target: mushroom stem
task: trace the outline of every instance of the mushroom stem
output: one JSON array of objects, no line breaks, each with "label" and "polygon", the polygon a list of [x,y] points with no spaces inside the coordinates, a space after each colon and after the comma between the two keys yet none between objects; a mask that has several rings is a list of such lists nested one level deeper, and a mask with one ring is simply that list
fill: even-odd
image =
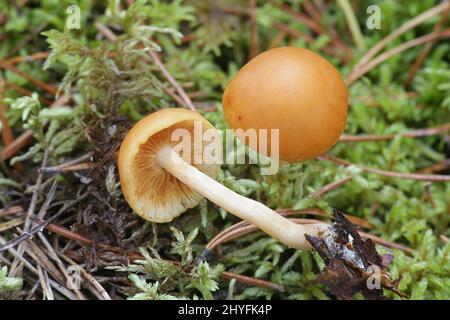
[{"label": "mushroom stem", "polygon": [[296,224],[280,215],[275,211],[264,205],[254,200],[242,196],[227,188],[215,180],[184,161],[170,146],[163,146],[157,153],[157,160],[160,166],[169,172],[179,180],[220,207],[242,219],[247,221],[253,224],[272,237],[289,246],[298,249],[312,249],[305,236],[306,234],[320,238],[331,232],[328,224],[322,223],[303,225]]}]

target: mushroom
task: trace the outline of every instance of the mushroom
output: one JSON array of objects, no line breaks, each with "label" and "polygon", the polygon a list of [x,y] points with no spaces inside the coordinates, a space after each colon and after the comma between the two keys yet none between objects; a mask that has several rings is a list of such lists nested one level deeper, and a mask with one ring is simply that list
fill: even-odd
[{"label": "mushroom", "polygon": [[218,172],[219,164],[212,163],[206,159],[199,164],[194,163],[193,159],[200,148],[193,148],[190,161],[173,149],[176,144],[171,138],[173,132],[177,129],[185,129],[193,133],[195,122],[199,120],[202,124],[202,130],[213,129],[212,125],[197,112],[184,109],[173,108],[156,111],[138,122],[127,134],[120,148],[118,163],[121,187],[126,200],[136,213],[146,220],[160,223],[171,221],[189,208],[194,207],[204,197],[233,214],[253,224],[274,238],[292,247],[302,249],[310,248],[304,234],[310,234],[317,237],[327,230],[328,226],[324,224],[298,225],[283,217],[273,210],[258,202],[240,195],[220,184],[214,178]]},{"label": "mushroom", "polygon": [[[279,159],[291,162],[295,162],[314,158],[326,152],[335,144],[345,127],[348,105],[348,92],[346,86],[339,73],[328,61],[310,50],[292,47],[282,47],[269,50],[258,55],[245,65],[229,83],[224,93],[222,103],[225,116],[229,127],[235,129],[279,129]],[[242,131],[236,131],[236,135],[243,140]],[[266,151],[270,153],[270,148]]]},{"label": "mushroom", "polygon": [[[182,129],[193,135],[195,131],[195,123],[200,123],[201,131],[214,130],[213,126],[197,112],[184,109],[175,108],[156,111],[138,122],[127,134],[120,148],[118,164],[121,186],[126,200],[135,212],[148,221],[168,222],[195,205],[204,197],[236,216],[253,224],[272,237],[291,247],[299,249],[312,249],[305,235],[321,238],[333,232],[327,223],[300,225],[285,218],[265,205],[236,193],[215,180],[220,164],[213,161],[201,149],[208,146],[208,141],[201,141],[200,146],[193,144],[188,156],[179,152],[171,136],[178,129]],[[334,144],[343,129],[346,115],[347,90],[336,70],[322,58],[308,51],[291,48],[283,48],[269,51],[256,57],[244,66],[227,88],[223,100],[225,115],[231,127],[244,128],[280,128],[280,154],[282,159],[293,161],[303,160],[325,151]],[[311,138],[314,143],[302,140]],[[199,156],[202,161],[193,161]],[[312,147],[312,151],[301,145]]]}]

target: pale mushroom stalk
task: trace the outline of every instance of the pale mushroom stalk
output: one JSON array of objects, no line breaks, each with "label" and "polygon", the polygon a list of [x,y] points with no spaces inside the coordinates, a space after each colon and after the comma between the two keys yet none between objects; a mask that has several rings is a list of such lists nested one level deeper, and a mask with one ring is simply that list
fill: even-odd
[{"label": "pale mushroom stalk", "polygon": [[158,164],[183,183],[225,210],[246,221],[253,224],[266,233],[275,239],[291,247],[299,249],[312,249],[305,236],[306,234],[320,238],[330,233],[329,224],[321,223],[303,225],[297,224],[287,219],[268,207],[256,201],[240,195],[224,186],[215,180],[184,161],[171,146],[164,146],[158,151],[156,156]]}]

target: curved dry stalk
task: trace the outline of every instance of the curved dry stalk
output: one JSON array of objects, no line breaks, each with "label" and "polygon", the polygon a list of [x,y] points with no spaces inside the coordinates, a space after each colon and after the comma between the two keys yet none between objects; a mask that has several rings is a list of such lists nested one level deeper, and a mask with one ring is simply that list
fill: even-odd
[{"label": "curved dry stalk", "polygon": [[3,60],[0,60],[0,68],[10,71],[22,77],[35,85],[45,91],[55,96],[58,90],[57,87],[48,84],[40,80],[34,78],[27,73],[22,71],[15,66]]},{"label": "curved dry stalk", "polygon": [[[210,249],[209,245],[214,247],[216,242],[220,242],[222,238],[226,237],[234,232],[243,228],[252,225],[244,220],[236,223],[219,233],[210,240],[205,249]],[[314,215],[324,217],[329,217],[329,214],[323,210],[316,208],[310,208],[302,210],[296,210],[287,208],[289,209],[280,209],[276,211],[283,216],[288,216],[301,214],[308,215]],[[351,215],[345,213],[345,217],[351,222],[356,225],[367,229],[371,229],[372,225],[364,219]]]},{"label": "curved dry stalk", "polygon": [[[422,48],[414,63],[408,73],[408,77],[404,84],[405,87],[409,87],[414,79],[417,72],[423,64],[432,47],[435,42],[429,42]],[[446,10],[441,13],[441,16],[438,22],[434,27],[432,32],[437,32],[441,31],[445,24],[449,16],[450,6],[448,6]]]},{"label": "curved dry stalk", "polygon": [[333,29],[325,30],[323,26],[312,18],[305,15],[299,12],[297,12],[287,4],[282,4],[280,8],[285,12],[292,16],[292,17],[303,25],[305,25],[314,32],[318,34],[331,34],[331,43],[336,47],[343,51],[347,57],[351,57],[353,54],[353,50],[344,43],[339,36],[339,34]]},{"label": "curved dry stalk", "polygon": [[441,182],[450,182],[450,175],[427,174],[413,173],[406,173],[377,169],[364,166],[352,163],[346,160],[342,159],[329,155],[324,155],[317,158],[319,159],[329,161],[340,165],[347,166],[355,166],[366,172],[371,173],[378,174],[383,176],[395,178],[416,180],[420,181]]},{"label": "curved dry stalk", "polygon": [[365,44],[363,36],[356,17],[352,7],[349,1],[350,0],[339,0],[337,1],[339,6],[343,12],[348,26],[350,30],[355,43],[360,50],[365,50]]},{"label": "curved dry stalk", "polygon": [[447,10],[450,5],[450,1],[447,0],[437,5],[417,16],[412,19],[400,27],[384,38],[371,48],[360,60],[354,67],[349,77],[364,65],[368,63],[371,59],[383,49],[390,43],[401,35],[414,28],[418,25],[431,18]]},{"label": "curved dry stalk", "polygon": [[[33,132],[31,129],[27,129],[10,144],[3,149],[0,153],[0,162],[4,161],[16,155],[19,151],[33,140]],[[64,105],[67,101],[66,96],[62,95],[49,106],[52,108]]]},{"label": "curved dry stalk", "polygon": [[250,41],[250,47],[248,56],[248,60],[252,59],[253,58],[258,54],[259,48],[258,27],[256,19],[257,7],[257,1],[255,0],[250,0],[249,3],[249,14],[251,30]]},{"label": "curved dry stalk", "polygon": [[[169,72],[161,60],[156,53],[150,50],[148,53],[150,57],[170,84],[174,87],[183,103],[184,107],[195,111],[196,109],[192,101],[181,85],[177,81]],[[117,39],[117,37],[111,29],[101,23],[100,21],[95,22],[95,26],[99,32],[103,34],[110,42],[115,42]]]},{"label": "curved dry stalk", "polygon": [[416,172],[418,173],[431,173],[443,171],[450,167],[450,159],[445,159],[443,160],[438,162],[432,165],[421,169]]},{"label": "curved dry stalk", "polygon": [[4,161],[12,157],[20,150],[25,146],[32,141],[33,137],[33,132],[30,130],[28,130],[24,132],[11,143],[4,148],[0,153],[0,162]]},{"label": "curved dry stalk", "polygon": [[[207,245],[205,249],[212,250],[219,245],[234,240],[238,238],[258,231],[257,227],[253,225],[246,225],[236,229],[236,228],[231,232],[227,232],[226,233],[227,229],[221,232],[225,234],[225,236],[221,237],[213,242],[211,240]],[[409,254],[414,254],[415,250],[405,246],[385,240],[379,237],[363,232],[359,232],[362,238],[370,239],[377,244],[393,249],[397,249]],[[308,219],[290,218],[289,220],[299,224],[312,224],[316,223],[321,220],[312,219]]]},{"label": "curved dry stalk", "polygon": [[437,39],[441,39],[450,37],[450,28],[445,29],[445,30],[433,33],[423,36],[417,38],[406,42],[378,56],[352,73],[347,77],[347,84],[350,85],[372,69],[393,56],[406,50],[411,48]]},{"label": "curved dry stalk", "polygon": [[419,129],[408,132],[397,134],[372,135],[368,134],[360,135],[347,135],[343,134],[339,139],[340,142],[354,142],[377,141],[381,141],[392,140],[399,135],[406,138],[416,138],[428,136],[436,135],[450,131],[450,122],[445,124],[429,128]]},{"label": "curved dry stalk", "polygon": [[8,118],[6,116],[7,108],[8,110],[7,105],[3,103],[3,101],[6,96],[6,83],[4,79],[3,79],[0,74],[0,123],[2,123],[1,134],[3,142],[4,145],[7,146],[13,142],[14,138],[13,131],[12,133],[12,128],[10,127]]},{"label": "curved dry stalk", "polygon": [[33,61],[46,59],[49,55],[49,53],[47,52],[38,52],[31,55],[23,56],[18,56],[10,58],[4,61],[12,65],[22,62],[29,62]]},{"label": "curved dry stalk", "polygon": [[321,197],[325,195],[325,194],[334,190],[345,184],[351,180],[352,178],[353,180],[353,175],[350,175],[336,181],[334,181],[324,186],[311,194],[312,196],[317,197]]}]

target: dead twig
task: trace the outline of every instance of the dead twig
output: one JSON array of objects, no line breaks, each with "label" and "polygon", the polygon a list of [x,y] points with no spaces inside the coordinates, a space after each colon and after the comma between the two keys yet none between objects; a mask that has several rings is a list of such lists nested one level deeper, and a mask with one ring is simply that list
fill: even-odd
[{"label": "dead twig", "polygon": [[42,172],[49,173],[63,173],[76,171],[89,170],[95,167],[96,164],[92,162],[82,162],[84,163],[80,163],[71,165],[62,165],[51,167],[40,168],[39,170]]},{"label": "dead twig", "polygon": [[399,135],[406,138],[416,138],[435,135],[441,134],[450,131],[450,122],[445,124],[429,128],[419,129],[413,131],[397,134],[372,135],[347,135],[343,134],[339,139],[339,141],[344,142],[353,142],[376,141],[381,141],[392,140]]},{"label": "dead twig", "polygon": [[305,25],[314,32],[319,35],[323,34],[327,34],[331,35],[331,43],[337,48],[343,52],[345,57],[345,61],[351,58],[353,54],[352,50],[341,40],[337,32],[331,29],[329,30],[325,30],[321,23],[317,22],[313,19],[299,12],[297,12],[287,4],[284,4],[280,6],[282,10],[290,15],[301,24]]},{"label": "dead twig", "polygon": [[91,292],[95,294],[100,300],[111,300],[111,298],[109,295],[100,283],[81,266],[76,263],[68,257],[65,255],[60,254],[60,256],[70,264],[77,267],[77,268],[92,288]]},{"label": "dead twig", "polygon": [[353,175],[349,175],[341,179],[328,184],[324,186],[318,190],[312,193],[311,195],[315,197],[321,197],[325,195],[325,194],[334,190],[345,184],[353,178]]},{"label": "dead twig", "polygon": [[[222,240],[228,238],[229,234],[233,234],[237,230],[241,230],[241,231],[237,231],[237,234],[242,231],[243,231],[242,228],[252,225],[244,220],[236,223],[219,233],[209,241],[205,248],[209,250],[217,246],[217,243],[221,243]],[[309,208],[304,210],[284,209],[278,209],[277,212],[281,215],[285,216],[298,215],[313,215],[325,217],[329,217],[328,213],[320,209],[314,208]],[[346,214],[345,217],[353,223],[358,226],[369,229],[373,226],[365,220],[358,217]],[[309,219],[304,221],[310,221]]]},{"label": "dead twig", "polygon": [[350,85],[372,69],[393,56],[413,47],[438,39],[442,39],[450,37],[450,28],[445,29],[445,30],[437,32],[422,36],[412,40],[405,42],[398,46],[378,56],[366,64],[362,66],[349,75],[347,79],[347,84]]},{"label": "dead twig", "polygon": [[1,209],[0,210],[0,218],[3,217],[9,216],[16,215],[20,213],[24,213],[25,212],[22,206],[10,206],[12,207]]},{"label": "dead twig", "polygon": [[176,90],[178,94],[183,101],[184,103],[183,105],[187,108],[195,111],[196,109],[194,105],[189,97],[184,90],[172,76],[165,67],[164,65],[155,52],[149,50],[149,54],[162,73],[169,82]]},{"label": "dead twig", "polygon": [[447,0],[443,2],[415,17],[400,27],[384,38],[371,48],[360,60],[353,68],[349,76],[350,79],[354,77],[353,74],[357,73],[357,72],[382,50],[390,43],[397,38],[408,31],[414,28],[425,21],[447,10],[449,5],[450,5],[450,1]]},{"label": "dead twig", "polygon": [[29,62],[33,61],[46,59],[49,55],[49,53],[47,52],[38,52],[31,55],[23,56],[18,56],[10,58],[5,60],[5,62],[11,65],[14,65],[18,63],[25,62]]},{"label": "dead twig", "polygon": [[251,31],[250,42],[250,47],[248,56],[248,60],[250,60],[255,57],[258,53],[259,49],[258,50],[259,45],[258,30],[256,18],[257,5],[257,1],[255,0],[250,0],[249,3],[249,9],[250,27]]},{"label": "dead twig", "polygon": [[441,182],[450,182],[450,175],[425,174],[413,173],[404,173],[384,170],[372,168],[352,163],[343,159],[342,159],[328,155],[322,155],[318,159],[329,161],[339,165],[348,166],[355,166],[366,172],[394,178],[407,179],[422,181]]},{"label": "dead twig", "polygon": [[[404,84],[407,89],[411,84],[417,72],[420,68],[431,50],[435,41],[430,41],[424,45],[414,63],[410,69],[408,73],[408,77]],[[448,14],[450,9],[449,5],[446,10],[442,13],[439,21],[434,27],[432,32],[435,33],[441,31],[446,22],[448,18]]]},{"label": "dead twig", "polygon": [[[156,65],[164,76],[175,89],[183,102],[184,107],[192,110],[196,110],[194,105],[191,100],[182,87],[168,71],[156,53],[150,50],[148,53]],[[111,42],[117,42],[117,37],[108,27],[104,25],[99,22],[96,22],[95,25],[98,30]]]},{"label": "dead twig", "polygon": [[[259,231],[259,230],[256,226],[249,224],[233,230],[232,232],[226,232],[226,229],[220,233],[226,234],[213,242],[213,240],[210,241],[205,248],[210,251],[219,245],[233,240],[246,235]],[[408,247],[388,241],[373,235],[363,232],[358,233],[364,238],[369,238],[376,243],[390,248],[397,249],[409,254],[413,254],[415,251]],[[309,219],[289,218],[293,222],[301,224],[308,223],[316,223],[321,221],[314,219]]]},{"label": "dead twig", "polygon": [[439,172],[443,171],[449,168],[450,168],[450,159],[447,159],[443,160],[430,166],[423,168],[417,171],[417,173],[424,173],[428,174],[432,173]]},{"label": "dead twig", "polygon": [[41,266],[38,266],[37,271],[38,269],[38,274],[40,282],[44,295],[44,297],[48,300],[54,300],[53,292],[51,287],[49,283],[49,279],[47,273],[48,272],[43,271]]},{"label": "dead twig", "polygon": [[[33,131],[29,129],[25,131],[18,137],[9,145],[3,149],[0,153],[0,162],[4,161],[14,156],[23,148],[30,143],[33,139]],[[62,95],[50,105],[50,108],[57,107],[62,105],[67,102],[66,96]]]},{"label": "dead twig", "polygon": [[1,162],[13,157],[19,151],[33,140],[33,133],[31,130],[27,130],[18,137],[11,143],[3,149],[0,153],[0,162]]},{"label": "dead twig", "polygon": [[27,73],[22,71],[13,65],[3,60],[0,60],[0,68],[11,71],[12,72],[22,77],[35,85],[41,89],[47,92],[48,92],[54,96],[56,96],[58,90],[57,87],[48,84],[40,80],[34,78]]},{"label": "dead twig", "polygon": [[2,125],[1,132],[3,143],[6,146],[10,145],[13,142],[14,138],[12,130],[9,124],[8,118],[6,117],[7,105],[2,102],[6,96],[6,83],[2,77],[0,75],[0,122]]}]

